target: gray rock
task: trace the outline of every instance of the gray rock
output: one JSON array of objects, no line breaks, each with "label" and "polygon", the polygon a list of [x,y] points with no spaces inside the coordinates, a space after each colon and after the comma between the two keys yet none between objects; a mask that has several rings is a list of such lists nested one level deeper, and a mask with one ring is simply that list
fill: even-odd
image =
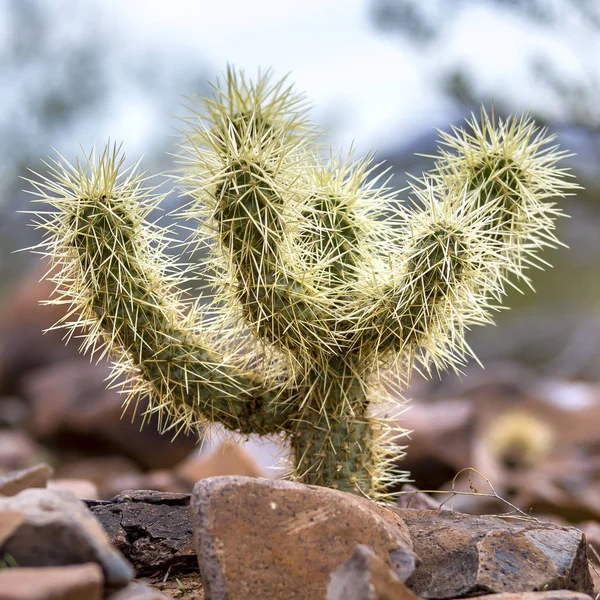
[{"label": "gray rock", "polygon": [[14,496],[4,498],[0,498],[0,514],[7,511],[23,515],[23,519],[10,535],[0,545],[0,555],[9,554],[20,567],[61,566],[95,562],[101,566],[106,584],[117,587],[123,586],[133,579],[134,572],[132,567],[117,550],[111,546],[102,527],[83,503],[69,493],[52,491],[43,489],[27,489]]},{"label": "gray rock", "polygon": [[0,597],[5,600],[101,600],[103,591],[102,569],[97,564],[89,563],[88,564],[54,567],[25,568],[19,567],[0,570]]},{"label": "gray rock", "polygon": [[391,569],[376,555],[367,546],[359,545],[350,560],[340,566],[331,574],[331,578],[327,591],[327,600],[418,600],[418,597],[399,580]]},{"label": "gray rock", "polygon": [[571,527],[561,527],[527,519],[504,519],[488,516],[474,516],[448,511],[416,510],[393,508],[395,512],[406,522],[412,538],[414,549],[422,561],[406,584],[417,594],[425,598],[446,599],[485,594],[559,590],[569,590],[592,595],[593,586],[587,560],[586,540],[581,531]]}]

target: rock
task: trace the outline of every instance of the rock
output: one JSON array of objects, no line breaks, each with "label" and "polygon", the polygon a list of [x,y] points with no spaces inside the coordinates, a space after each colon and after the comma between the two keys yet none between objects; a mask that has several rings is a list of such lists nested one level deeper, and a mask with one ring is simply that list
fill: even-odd
[{"label": "rock", "polygon": [[16,430],[0,430],[0,474],[29,468],[34,466],[40,462],[41,451],[37,444],[25,432]]},{"label": "rock", "polygon": [[70,492],[79,499],[98,499],[99,497],[97,487],[90,481],[83,479],[53,479],[48,482],[48,489],[55,491],[65,491]]},{"label": "rock", "polygon": [[204,456],[194,452],[181,464],[176,469],[177,476],[192,485],[204,478],[215,476],[238,475],[252,477],[266,477],[265,473],[256,462],[241,446],[230,441],[226,441],[208,455]]},{"label": "rock", "polygon": [[44,489],[27,489],[14,496],[4,498],[0,498],[0,513],[7,511],[23,514],[23,520],[10,536],[0,545],[0,555],[7,554],[13,558],[17,565],[25,567],[60,566],[96,562],[102,567],[106,583],[110,586],[123,586],[133,578],[134,573],[132,568],[117,550],[112,548],[100,524],[93,516],[83,503],[76,499],[72,494],[56,492]]},{"label": "rock", "polygon": [[284,481],[229,476],[204,479],[195,485],[191,501],[191,507],[194,538],[203,584],[207,594],[213,600],[228,598],[262,598],[311,599],[325,596],[329,575],[341,562],[350,559],[358,544],[368,545],[387,565],[391,564],[404,578],[409,575],[416,562],[407,530],[400,519],[389,513],[389,520],[382,516],[386,509],[359,497],[330,489]]},{"label": "rock", "polygon": [[420,557],[421,562],[406,584],[417,594],[425,598],[447,599],[487,593],[517,592],[566,589],[592,595],[592,583],[587,561],[586,542],[582,533],[574,528],[544,524],[533,520],[505,520],[491,516],[479,517],[447,511],[417,510],[395,508],[391,509],[404,520],[410,532],[416,554]]},{"label": "rock", "polygon": [[22,523],[24,519],[24,515],[22,513],[15,511],[2,511],[0,514],[0,547],[4,541],[10,537]]},{"label": "rock", "polygon": [[56,567],[25,568],[19,567],[0,570],[0,592],[2,600],[101,600],[103,589],[102,569],[95,562],[86,564]]},{"label": "rock", "polygon": [[367,546],[359,545],[350,560],[338,567],[331,575],[331,580],[327,589],[327,600],[418,600],[417,596],[402,583],[384,561],[372,552]]},{"label": "rock", "polygon": [[28,488],[45,488],[52,473],[52,468],[43,463],[33,467],[19,471],[8,473],[7,475],[0,477],[0,496],[12,496]]},{"label": "rock", "polygon": [[556,590],[554,591],[533,592],[511,593],[489,594],[488,595],[478,596],[478,600],[592,600],[591,597],[585,594],[566,590]]},{"label": "rock", "polygon": [[107,499],[126,489],[144,489],[134,486],[128,486],[122,487],[113,485],[113,481],[123,478],[133,478],[141,476],[140,469],[133,460],[117,455],[110,455],[81,458],[56,466],[55,473],[56,478],[77,479],[87,479],[97,486],[100,498]]},{"label": "rock", "polygon": [[193,538],[189,507],[190,499],[189,494],[174,494],[146,491],[132,491],[123,493],[109,501],[93,501],[87,503],[95,517],[101,522],[110,540],[133,564],[138,576],[155,573],[158,569],[173,574],[179,571],[197,570],[197,561]]},{"label": "rock", "polygon": [[[12,395],[0,395],[0,427],[6,427],[10,429],[19,429],[25,424],[29,411],[29,409],[25,401],[20,397]],[[22,468],[29,465],[23,465],[15,468]]]},{"label": "rock", "polygon": [[78,355],[77,344],[66,346],[63,339],[64,330],[52,330],[44,333],[45,329],[49,328],[66,314],[66,306],[41,304],[40,300],[49,298],[55,285],[43,276],[48,269],[47,262],[26,275],[19,284],[12,289],[9,300],[4,305],[0,314],[0,395],[20,395],[23,374],[35,368]]},{"label": "rock", "polygon": [[160,592],[142,583],[132,582],[122,589],[106,598],[106,600],[168,600],[168,596],[166,596]]},{"label": "rock", "polygon": [[47,439],[57,440],[62,444],[80,448],[84,443],[87,448],[96,446],[101,451],[111,450],[131,458],[144,468],[153,469],[171,468],[186,458],[196,446],[197,436],[180,434],[176,438],[160,434],[155,417],[146,419],[145,427],[141,428],[141,416],[146,408],[146,401],[142,400],[137,408],[137,418],[133,420],[131,411],[123,416],[123,397],[116,389],[106,389],[106,380],[110,373],[108,364],[90,363],[88,357],[78,357],[32,371],[23,377],[23,393],[31,405],[31,427],[36,436]]}]

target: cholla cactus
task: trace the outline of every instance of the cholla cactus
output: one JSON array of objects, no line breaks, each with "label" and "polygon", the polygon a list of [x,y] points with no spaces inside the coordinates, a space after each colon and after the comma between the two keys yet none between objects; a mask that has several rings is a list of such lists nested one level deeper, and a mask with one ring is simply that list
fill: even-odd
[{"label": "cholla cactus", "polygon": [[290,443],[293,464],[290,475],[301,481],[381,498],[404,476],[393,465],[402,452],[395,443],[394,416],[380,414],[384,372],[405,381],[415,365],[425,372],[460,364],[469,352],[464,333],[471,325],[488,323],[510,277],[526,279],[526,267],[540,263],[539,249],[557,244],[553,234],[555,217],[561,212],[545,199],[564,196],[572,187],[566,171],[555,167],[562,155],[526,117],[499,122],[482,112],[482,121],[443,136],[443,147],[431,172],[412,184],[412,209],[402,208],[391,191],[377,186],[370,158],[354,161],[334,152],[326,162],[318,145],[316,128],[307,120],[305,101],[283,82],[271,84],[268,75],[253,83],[230,70],[222,87],[216,85],[214,98],[196,100],[187,119],[178,181],[191,200],[177,216],[193,231],[188,244],[209,246],[209,259],[201,266],[213,281],[202,302],[188,298],[180,289],[193,267],[181,269],[164,254],[171,234],[145,218],[162,201],[134,166],[124,170],[120,149],[107,147],[97,158],[93,152],[72,166],[61,157],[49,164],[50,174],[34,183],[39,201],[53,205],[37,224],[48,232],[40,250],[50,258],[57,293],[52,303],[66,303],[72,308],[61,326],[85,330],[83,349],[110,354],[115,360],[115,376],[124,376],[129,405],[147,394],[164,430],[195,429],[213,421],[241,434],[282,434]]}]

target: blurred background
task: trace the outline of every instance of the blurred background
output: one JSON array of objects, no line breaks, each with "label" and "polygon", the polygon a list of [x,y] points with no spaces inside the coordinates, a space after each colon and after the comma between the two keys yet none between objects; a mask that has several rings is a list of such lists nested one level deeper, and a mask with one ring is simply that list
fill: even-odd
[{"label": "blurred background", "polygon": [[[0,405],[0,472],[27,467],[43,459],[55,468],[55,485],[80,486],[80,494],[107,497],[129,487],[185,491],[200,477],[215,473],[272,474],[276,444],[251,442],[242,449],[230,445],[198,454],[195,438],[158,436],[152,423],[140,430],[140,418],[121,420],[120,397],[103,386],[108,367],[78,356],[77,342],[65,346],[58,333],[40,334],[60,316],[58,309],[38,305],[51,289],[39,281],[44,268],[32,254],[12,252],[40,241],[22,211],[29,209],[28,169],[43,171],[42,160],[55,148],[70,160],[83,148],[121,140],[131,162],[143,155],[143,165],[155,174],[170,168],[182,96],[209,91],[208,84],[231,63],[251,75],[271,67],[276,76],[288,75],[315,105],[311,117],[327,129],[326,141],[334,146],[355,147],[358,155],[372,150],[393,169],[392,186],[403,189],[407,171],[417,175],[429,167],[427,160],[414,155],[435,153],[437,131],[459,123],[483,103],[501,116],[526,111],[555,134],[561,146],[574,153],[567,161],[584,189],[561,204],[570,218],[561,220],[558,235],[569,247],[545,254],[555,268],[531,274],[537,294],[511,294],[495,326],[472,332],[470,341],[486,367],[467,365],[465,377],[447,376],[428,383],[417,379],[405,395],[412,399],[400,425],[412,430],[405,465],[421,488],[448,488],[459,469],[474,466],[492,481],[498,493],[527,510],[594,528],[600,519],[600,61],[600,1],[592,0],[310,0],[299,2],[222,0],[218,2],[127,0],[84,1],[0,0]],[[456,508],[475,511],[508,509],[498,499],[475,495],[455,498]],[[490,491],[485,481],[479,478],[478,492]],[[464,474],[455,483],[470,488]],[[179,202],[174,194],[166,204]]]}]

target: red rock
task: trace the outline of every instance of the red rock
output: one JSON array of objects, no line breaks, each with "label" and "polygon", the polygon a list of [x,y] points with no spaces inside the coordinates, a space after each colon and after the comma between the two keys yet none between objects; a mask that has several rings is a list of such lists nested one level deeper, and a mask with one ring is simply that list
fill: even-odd
[{"label": "red rock", "polygon": [[265,598],[310,599],[324,597],[331,572],[343,561],[350,559],[358,544],[368,545],[384,562],[407,578],[416,563],[408,533],[401,520],[392,515],[387,519],[381,515],[387,509],[356,496],[330,489],[284,481],[241,477],[215,477],[202,480],[195,486],[191,501],[192,521],[199,565],[206,593],[213,600],[228,598]]},{"label": "red rock", "polygon": [[49,567],[27,568],[19,567],[0,570],[0,597],[5,600],[101,600],[103,591],[102,569],[95,563],[86,564],[57,567]]},{"label": "red rock", "polygon": [[27,434],[23,431],[15,430],[2,430],[0,437],[0,475],[10,471],[15,471],[29,468],[34,466],[40,462],[41,450],[35,441]]}]

